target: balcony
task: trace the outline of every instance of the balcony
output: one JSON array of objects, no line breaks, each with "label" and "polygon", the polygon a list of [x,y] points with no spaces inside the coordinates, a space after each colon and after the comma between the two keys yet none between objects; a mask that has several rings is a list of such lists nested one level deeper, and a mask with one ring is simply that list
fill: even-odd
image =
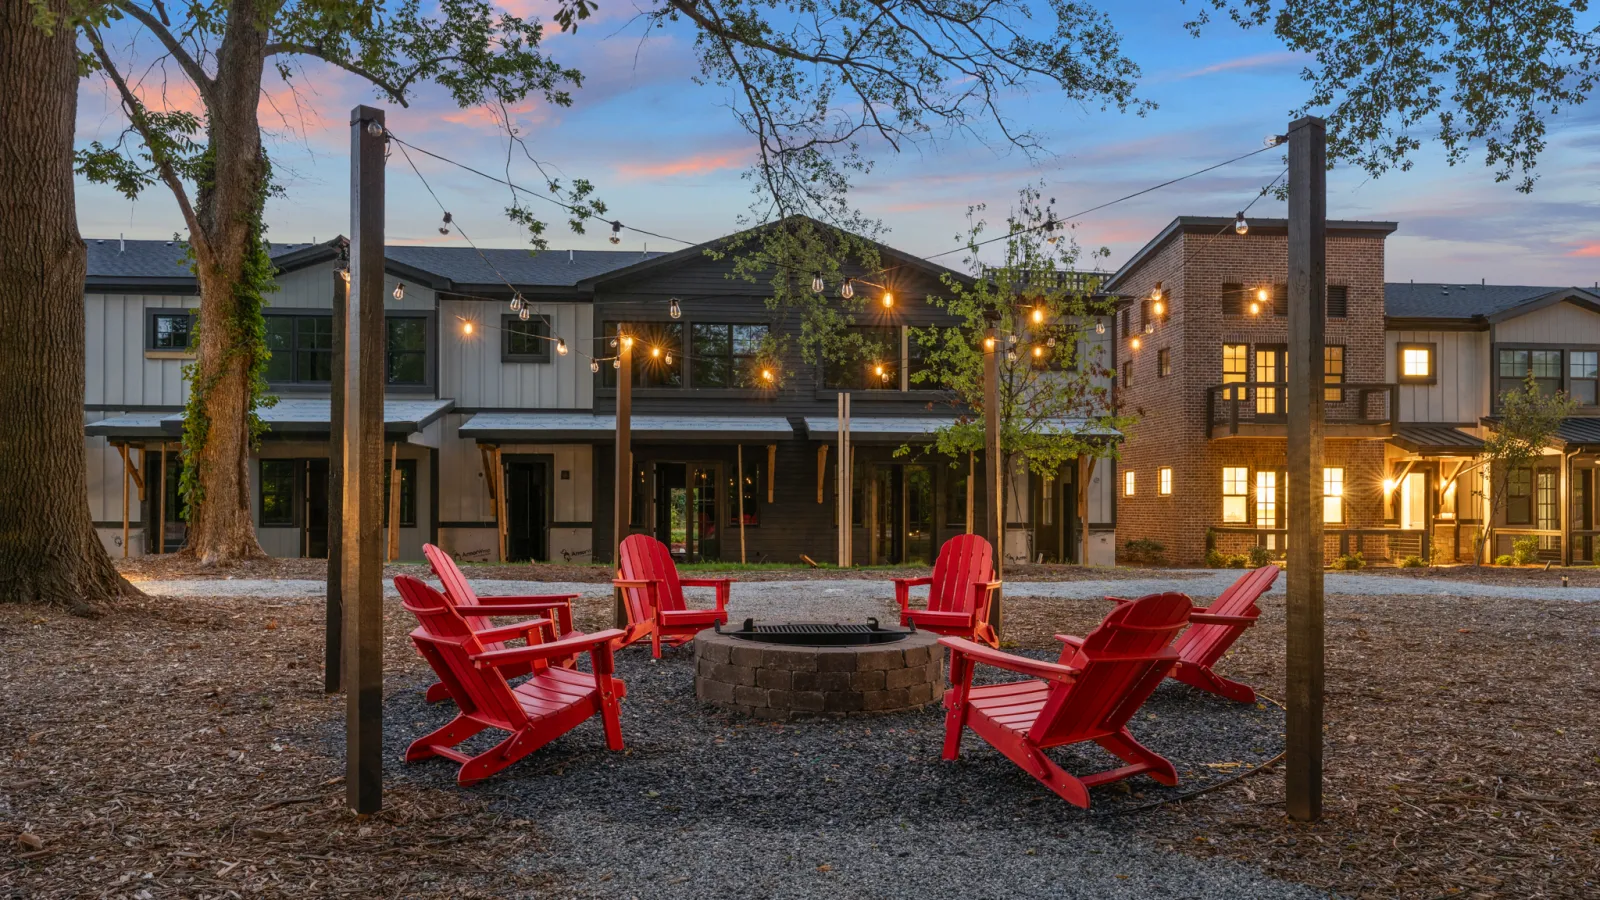
[{"label": "balcony", "polygon": [[[1206,438],[1249,437],[1286,437],[1288,383],[1284,381],[1266,382],[1245,381],[1213,386],[1206,388]],[[1393,435],[1398,404],[1399,385],[1391,383],[1346,383],[1329,388],[1324,401],[1324,436],[1332,438],[1387,438]]]}]

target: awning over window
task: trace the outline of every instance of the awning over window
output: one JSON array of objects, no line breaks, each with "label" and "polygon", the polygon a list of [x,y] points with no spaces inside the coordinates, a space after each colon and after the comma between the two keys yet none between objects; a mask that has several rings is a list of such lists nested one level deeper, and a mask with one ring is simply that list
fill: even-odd
[{"label": "awning over window", "polygon": [[[954,416],[920,416],[916,417],[858,416],[852,415],[850,433],[852,441],[865,444],[905,443],[931,441],[934,431],[958,421]],[[1116,439],[1122,437],[1116,430],[1094,426],[1084,419],[1060,419],[1045,428],[1050,433],[1071,433]],[[838,419],[834,417],[808,417],[804,420],[808,435],[812,440],[836,441],[838,437]]]},{"label": "awning over window", "polygon": [[117,414],[85,425],[85,435],[92,437],[106,437],[114,442],[171,440],[182,433],[182,413],[141,412]]},{"label": "awning over window", "polygon": [[1402,449],[1425,456],[1477,456],[1483,448],[1483,440],[1450,425],[1422,423],[1403,423],[1395,427],[1395,433],[1388,441]]},{"label": "awning over window", "polygon": [[[459,436],[483,442],[517,442],[528,443],[587,442],[604,443],[612,440],[616,427],[615,416],[586,413],[478,413],[469,418],[459,429]],[[706,440],[772,443],[795,438],[794,427],[783,417],[657,415],[634,415],[630,421],[630,435],[634,441],[685,441]]]},{"label": "awning over window", "polygon": [[[85,426],[85,435],[106,437],[118,442],[182,438],[183,412],[137,412],[114,415]],[[269,436],[325,436],[330,433],[331,401],[327,399],[280,399],[275,406],[260,410],[259,415],[269,428]],[[391,435],[406,435],[421,432],[454,406],[454,400],[429,399],[408,400],[387,399],[384,405],[385,432]]]}]

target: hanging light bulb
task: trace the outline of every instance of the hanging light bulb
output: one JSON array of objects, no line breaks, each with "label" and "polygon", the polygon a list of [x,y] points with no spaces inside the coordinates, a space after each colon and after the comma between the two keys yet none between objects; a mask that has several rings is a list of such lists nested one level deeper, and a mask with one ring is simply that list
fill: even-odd
[{"label": "hanging light bulb", "polygon": [[673,357],[670,352],[665,354],[664,361],[666,365],[671,366],[673,363]]},{"label": "hanging light bulb", "polygon": [[530,319],[531,313],[529,309],[525,306],[524,306],[518,310],[518,316],[519,320],[526,321]]},{"label": "hanging light bulb", "polygon": [[624,335],[621,339],[624,347],[631,348],[634,342],[633,336],[629,335]]},{"label": "hanging light bulb", "polygon": [[846,279],[842,284],[839,290],[840,295],[844,300],[852,299],[854,294],[853,279]]},{"label": "hanging light bulb", "polygon": [[398,301],[404,299],[405,293],[405,286],[403,282],[398,282],[392,293],[393,298]]},{"label": "hanging light bulb", "polygon": [[339,274],[347,286],[351,280],[351,274],[348,266],[344,266],[339,269]]},{"label": "hanging light bulb", "polygon": [[556,351],[558,355],[563,356],[568,355],[569,349],[564,339],[558,338],[556,344]]},{"label": "hanging light bulb", "polygon": [[1249,314],[1253,316],[1258,315],[1261,309],[1259,301],[1252,301],[1249,305]]},{"label": "hanging light bulb", "polygon": [[448,235],[450,232],[448,226],[452,221],[452,216],[447,210],[443,215],[442,220],[444,224],[441,225],[438,230],[441,235]]},{"label": "hanging light bulb", "polygon": [[600,368],[598,359],[597,361],[592,359],[589,366],[592,373],[598,373]]},{"label": "hanging light bulb", "polygon": [[618,340],[614,335],[609,341],[608,345],[610,349],[616,349],[619,344]]},{"label": "hanging light bulb", "polygon": [[1259,302],[1265,303],[1269,298],[1269,293],[1266,287],[1261,287],[1257,289],[1256,298]]},{"label": "hanging light bulb", "polygon": [[651,347],[651,353],[652,357],[658,358],[662,355],[662,351],[660,347]]},{"label": "hanging light bulb", "polygon": [[1033,356],[1036,358],[1042,358],[1044,354],[1044,348],[1035,344],[1032,350]]},{"label": "hanging light bulb", "polygon": [[1095,328],[1097,334],[1103,335],[1106,330],[1106,324],[1102,321],[1098,321]]},{"label": "hanging light bulb", "polygon": [[1007,350],[1006,358],[1008,362],[1015,363],[1018,359],[1016,348],[1012,347]]},{"label": "hanging light bulb", "polygon": [[1153,301],[1160,301],[1164,295],[1162,282],[1158,281],[1150,292],[1150,299]]},{"label": "hanging light bulb", "polygon": [[1055,335],[1050,335],[1047,339],[1046,343],[1048,347],[1052,349],[1056,347],[1057,343],[1057,339]]},{"label": "hanging light bulb", "polygon": [[1044,320],[1044,311],[1042,307],[1035,306],[1032,311],[1032,321],[1036,324],[1042,324]]},{"label": "hanging light bulb", "polygon": [[614,245],[620,244],[621,241],[620,234],[623,227],[619,220],[611,222],[611,234],[609,237],[609,242]]},{"label": "hanging light bulb", "polygon": [[669,316],[673,319],[677,319],[681,317],[682,311],[679,299],[674,297],[669,300]]},{"label": "hanging light bulb", "polygon": [[1237,235],[1246,235],[1248,231],[1249,227],[1248,223],[1244,217],[1243,210],[1237,213],[1234,229]]},{"label": "hanging light bulb", "polygon": [[473,334],[474,328],[474,323],[469,320],[463,323],[463,332],[465,335],[469,335]]},{"label": "hanging light bulb", "polygon": [[613,359],[613,369],[620,369],[620,359]]},{"label": "hanging light bulb", "polygon": [[1159,317],[1164,315],[1165,311],[1165,306],[1164,301],[1157,299],[1152,303],[1152,311],[1154,315]]},{"label": "hanging light bulb", "polygon": [[824,278],[819,274],[815,274],[813,278],[811,284],[812,291],[817,294],[822,293],[825,288]]},{"label": "hanging light bulb", "polygon": [[1144,334],[1152,334],[1154,330],[1154,323],[1147,323],[1144,328]]},{"label": "hanging light bulb", "polygon": [[774,374],[771,369],[763,369],[761,374],[763,379],[770,382],[774,379]]},{"label": "hanging light bulb", "polygon": [[884,308],[892,308],[894,304],[894,298],[892,293],[886,290],[882,297],[881,302]]},{"label": "hanging light bulb", "polygon": [[994,350],[996,342],[993,337],[985,337],[984,344],[986,350],[990,351]]},{"label": "hanging light bulb", "polygon": [[524,303],[522,296],[519,294],[515,294],[509,304],[510,309],[514,312],[521,310]]},{"label": "hanging light bulb", "polygon": [[1131,339],[1130,344],[1131,349],[1135,350],[1139,350],[1142,345],[1142,340],[1136,336]]}]

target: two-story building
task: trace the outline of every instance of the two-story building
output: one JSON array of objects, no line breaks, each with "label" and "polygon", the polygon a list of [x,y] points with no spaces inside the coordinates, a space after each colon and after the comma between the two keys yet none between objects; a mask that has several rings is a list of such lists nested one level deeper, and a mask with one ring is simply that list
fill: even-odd
[{"label": "two-story building", "polygon": [[[669,255],[614,251],[550,251],[394,246],[386,249],[386,468],[399,478],[398,556],[413,560],[426,540],[470,559],[607,560],[612,529],[616,376],[610,342],[620,329],[642,341],[633,376],[631,532],[657,535],[685,560],[740,558],[758,561],[834,560],[838,488],[828,453],[837,438],[836,395],[851,392],[855,563],[930,561],[942,540],[968,529],[968,472],[982,460],[951,460],[924,452],[931,431],[957,415],[947,398],[911,380],[920,360],[908,329],[946,323],[922,298],[940,292],[947,269],[880,246],[889,273],[875,277],[902,300],[889,306],[873,302],[857,324],[885,352],[871,359],[827,366],[780,359],[778,379],[760,378],[752,353],[769,329],[795,331],[799,324],[769,306],[770,285],[729,278],[732,264],[692,247]],[[89,319],[86,421],[93,516],[112,555],[175,550],[184,543],[177,486],[189,339],[198,300],[182,242],[91,240],[86,301]],[[328,522],[329,397],[335,291],[341,287],[341,241],[271,246],[278,286],[266,310],[275,406],[261,411],[269,429],[250,465],[256,524],[264,549],[276,556],[325,556]],[[1044,488],[1015,472],[1005,545],[1012,558],[1078,559],[1087,528],[1092,562],[1114,561],[1111,468],[1103,465],[1084,486],[1067,473]],[[1087,493],[1087,523],[1078,517],[1078,493]],[[1033,495],[1043,492],[1055,502],[1042,512]],[[983,486],[974,484],[972,503],[983,509]]]}]

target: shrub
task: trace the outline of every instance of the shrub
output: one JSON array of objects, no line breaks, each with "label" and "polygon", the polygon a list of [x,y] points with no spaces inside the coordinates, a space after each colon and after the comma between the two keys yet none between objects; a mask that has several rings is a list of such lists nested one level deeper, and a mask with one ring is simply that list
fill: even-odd
[{"label": "shrub", "polygon": [[1338,557],[1331,563],[1330,568],[1342,571],[1359,571],[1365,564],[1363,555],[1360,551]]},{"label": "shrub", "polygon": [[1421,568],[1427,566],[1420,556],[1412,555],[1404,558],[1400,564],[1400,568]]},{"label": "shrub", "polygon": [[1226,567],[1226,558],[1221,552],[1214,548],[1210,548],[1205,552],[1204,563],[1206,567],[1219,569]]},{"label": "shrub", "polygon": [[1271,554],[1267,548],[1262,546],[1257,545],[1248,549],[1248,564],[1250,568],[1260,568],[1271,563],[1272,559]]},{"label": "shrub", "polygon": [[1502,554],[1494,558],[1494,564],[1498,566],[1512,566],[1514,563],[1513,557],[1508,554]]},{"label": "shrub", "polygon": [[1152,539],[1130,539],[1125,542],[1124,549],[1124,555],[1127,561],[1139,563],[1162,563],[1165,550],[1164,545]]},{"label": "shrub", "polygon": [[1249,561],[1248,557],[1243,554],[1231,554],[1226,557],[1226,567],[1233,569],[1242,569],[1247,568]]},{"label": "shrub", "polygon": [[1519,565],[1530,564],[1536,561],[1539,547],[1539,538],[1530,535],[1513,540],[1512,545],[1513,551],[1512,555],[1515,563]]}]

